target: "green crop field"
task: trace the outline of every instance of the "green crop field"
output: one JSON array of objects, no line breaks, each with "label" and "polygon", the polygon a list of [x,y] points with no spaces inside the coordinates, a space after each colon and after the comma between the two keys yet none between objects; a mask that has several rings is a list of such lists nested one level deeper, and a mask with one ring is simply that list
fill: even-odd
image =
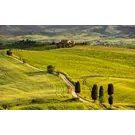
[{"label": "green crop field", "polygon": [[95,83],[99,85],[98,86],[102,85],[104,86],[105,96],[105,100],[104,104],[107,108],[108,106],[108,100],[107,89],[108,83],[113,83],[115,92],[114,93],[114,108],[117,109],[135,109],[135,104],[134,106],[135,100],[135,50],[133,49],[119,48],[108,47],[98,46],[74,46],[76,47],[66,49],[44,50],[40,51],[24,50],[13,50],[13,53],[19,57],[24,58],[26,59],[27,63],[28,63],[36,67],[38,67],[42,69],[46,69],[47,65],[53,65],[56,67],[56,71],[61,71],[67,74],[69,78],[70,78],[74,81],[80,81],[81,83],[81,96],[87,99],[92,100],[90,96],[90,92],[91,88]]},{"label": "green crop field", "polygon": [[103,109],[103,107],[98,104],[90,104],[90,105],[77,101],[72,100],[71,90],[67,86],[61,78],[55,75],[49,74],[45,72],[47,71],[38,71],[31,68],[22,63],[19,62],[7,56],[6,57],[6,52],[7,51],[3,50],[1,51],[0,52],[0,109],[21,110],[19,109],[25,110],[29,109],[28,110],[32,109],[37,110],[67,110],[72,110],[97,109]]}]

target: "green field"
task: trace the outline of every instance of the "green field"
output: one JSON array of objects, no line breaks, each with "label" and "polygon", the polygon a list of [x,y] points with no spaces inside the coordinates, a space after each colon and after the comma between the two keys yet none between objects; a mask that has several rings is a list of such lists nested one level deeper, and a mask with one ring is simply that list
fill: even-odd
[{"label": "green field", "polygon": [[25,110],[29,109],[28,110],[32,109],[36,110],[74,110],[103,109],[103,107],[98,104],[90,104],[90,105],[77,101],[72,100],[72,98],[71,91],[60,77],[46,73],[46,71],[37,71],[5,55],[6,51],[4,50],[0,52],[0,109],[21,110],[19,109]]},{"label": "green field", "polygon": [[105,90],[105,101],[104,105],[108,107],[107,98],[108,98],[107,93],[107,87],[108,83],[113,83],[114,85],[115,90],[114,97],[114,105],[115,109],[134,109],[135,107],[134,102],[135,104],[135,51],[134,49],[118,48],[109,47],[93,46],[75,46],[75,47],[67,49],[45,50],[41,51],[15,50],[13,51],[15,55],[26,59],[27,63],[29,63],[34,66],[42,69],[46,69],[47,65],[53,64],[56,68],[56,71],[61,71],[67,74],[69,78],[70,78],[74,81],[80,81],[81,83],[81,96],[90,100],[91,100],[90,94],[90,90],[93,84],[97,83],[99,85],[97,86],[103,85]]}]

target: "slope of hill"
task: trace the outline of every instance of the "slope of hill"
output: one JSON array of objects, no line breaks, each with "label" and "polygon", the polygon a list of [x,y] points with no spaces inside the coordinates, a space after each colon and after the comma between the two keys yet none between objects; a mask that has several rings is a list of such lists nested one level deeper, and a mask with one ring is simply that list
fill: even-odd
[{"label": "slope of hill", "polygon": [[25,64],[23,64],[5,55],[5,51],[0,51],[0,64],[1,62],[0,71],[0,109],[21,110],[73,110],[82,110],[87,109],[85,110],[92,109],[103,109],[102,106],[98,105],[92,104],[89,105],[84,103],[77,100],[74,100],[71,94],[71,90],[70,90],[62,79],[55,75],[48,74],[44,71],[38,71],[30,67],[29,67]]},{"label": "slope of hill", "polygon": [[107,101],[108,96],[107,95],[107,91],[106,93],[108,83],[113,83],[115,88],[114,101],[114,106],[120,109],[134,109],[135,107],[134,105],[135,101],[135,95],[134,91],[135,87],[135,50],[131,49],[124,49],[108,47],[90,46],[78,46],[68,49],[62,49],[46,51],[24,51],[14,50],[14,53],[20,57],[23,57],[29,61],[29,63],[36,66],[44,69],[48,63],[54,65],[56,68],[56,70],[61,71],[65,73],[71,78],[75,81],[80,81],[81,83],[81,90],[82,88],[81,95],[85,98],[91,100],[90,94],[90,90],[93,84],[97,82],[98,86],[103,85],[105,89],[105,101],[104,105],[108,106]]}]

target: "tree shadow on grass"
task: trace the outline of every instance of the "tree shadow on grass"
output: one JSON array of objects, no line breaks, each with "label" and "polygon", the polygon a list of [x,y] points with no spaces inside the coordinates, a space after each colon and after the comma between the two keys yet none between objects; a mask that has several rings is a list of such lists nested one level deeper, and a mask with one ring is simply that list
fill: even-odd
[{"label": "tree shadow on grass", "polygon": [[35,72],[28,72],[26,73],[29,77],[30,76],[43,75],[45,75],[47,74],[47,71],[39,71]]},{"label": "tree shadow on grass", "polygon": [[67,99],[62,102],[69,102],[80,101],[79,98],[69,98],[71,99]]}]

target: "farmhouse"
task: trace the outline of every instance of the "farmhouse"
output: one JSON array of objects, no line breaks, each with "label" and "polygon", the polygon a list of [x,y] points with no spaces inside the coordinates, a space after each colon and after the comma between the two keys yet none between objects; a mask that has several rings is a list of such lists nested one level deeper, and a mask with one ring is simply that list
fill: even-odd
[{"label": "farmhouse", "polygon": [[60,43],[65,44],[75,44],[75,42],[71,40],[61,40]]}]

